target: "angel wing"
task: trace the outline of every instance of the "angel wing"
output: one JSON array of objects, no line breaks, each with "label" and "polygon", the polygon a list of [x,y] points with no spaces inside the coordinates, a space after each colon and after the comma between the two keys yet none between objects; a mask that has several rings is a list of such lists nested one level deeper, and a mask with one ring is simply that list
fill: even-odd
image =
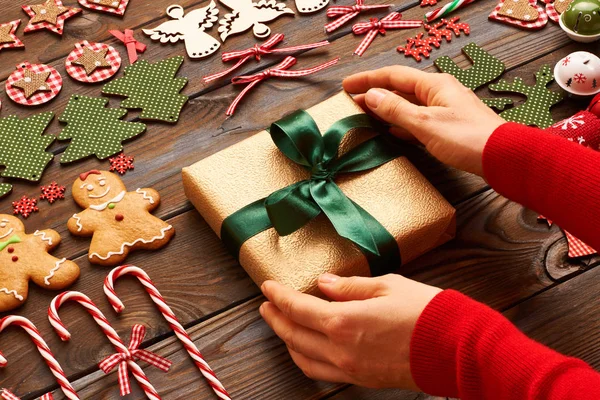
[{"label": "angel wing", "polygon": [[185,38],[184,26],[181,22],[181,20],[170,20],[152,29],[143,29],[144,33],[154,40],[160,40],[161,43],[166,43],[168,42],[175,43]]},{"label": "angel wing", "polygon": [[289,8],[288,9],[284,3],[277,3],[276,0],[261,0],[254,6],[255,10],[256,22],[267,22],[275,19],[280,16],[285,14],[289,14],[294,15],[294,11]]},{"label": "angel wing", "polygon": [[236,11],[245,12],[253,8],[254,6],[253,1],[251,0],[219,0],[221,3],[232,10]]},{"label": "angel wing", "polygon": [[222,41],[225,42],[228,36],[246,31],[253,26],[255,21],[251,18],[248,18],[241,15],[239,11],[236,10],[231,13],[226,14],[219,22],[220,25],[218,29]]},{"label": "angel wing", "polygon": [[219,11],[214,1],[210,1],[212,2],[206,7],[201,8],[193,10],[186,14],[184,19],[186,24],[189,24],[189,26],[194,26],[195,28],[204,30],[212,27],[214,23],[218,20],[218,15]]}]

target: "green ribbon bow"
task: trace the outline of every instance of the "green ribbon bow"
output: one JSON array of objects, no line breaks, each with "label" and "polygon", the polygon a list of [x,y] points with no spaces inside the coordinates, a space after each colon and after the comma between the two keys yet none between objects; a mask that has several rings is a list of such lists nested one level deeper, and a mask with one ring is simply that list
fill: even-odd
[{"label": "green ribbon bow", "polygon": [[14,235],[8,240],[4,242],[0,242],[0,251],[4,250],[8,245],[13,244],[19,243],[21,242],[20,238],[16,235]]},{"label": "green ribbon bow", "polygon": [[368,128],[380,131],[384,126],[366,114],[351,115],[336,122],[322,136],[313,118],[305,111],[299,110],[277,122],[273,123],[270,129],[272,139],[281,152],[291,160],[310,171],[311,177],[276,191],[267,197],[256,201],[235,212],[224,220],[221,229],[221,238],[229,250],[237,256],[243,243],[257,234],[273,227],[282,237],[291,234],[322,213],[328,218],[339,235],[355,243],[367,258],[373,276],[380,275],[401,264],[400,252],[394,237],[371,215],[344,194],[333,180],[338,174],[361,172],[375,168],[400,156],[399,147],[386,136],[380,135],[366,141],[339,157],[338,150],[343,137],[351,130],[357,128]]}]

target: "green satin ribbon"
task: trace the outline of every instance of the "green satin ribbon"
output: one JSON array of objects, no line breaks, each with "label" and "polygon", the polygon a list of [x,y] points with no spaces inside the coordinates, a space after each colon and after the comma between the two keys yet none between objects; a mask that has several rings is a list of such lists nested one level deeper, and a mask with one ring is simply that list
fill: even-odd
[{"label": "green satin ribbon", "polygon": [[19,243],[21,242],[20,238],[16,235],[13,235],[9,240],[4,242],[0,242],[0,251],[4,250],[8,245],[13,244]]},{"label": "green satin ribbon", "polygon": [[381,131],[385,126],[366,114],[351,115],[336,122],[322,136],[313,118],[306,111],[300,110],[272,124],[270,131],[272,139],[281,152],[294,162],[306,168],[312,174],[309,179],[292,184],[246,206],[226,218],[221,226],[221,238],[229,250],[237,257],[243,243],[257,234],[273,227],[282,237],[291,234],[322,213],[329,219],[338,234],[356,244],[368,260],[372,275],[381,275],[401,265],[400,252],[394,237],[373,217],[344,194],[333,180],[338,174],[361,172],[375,168],[401,156],[399,148],[388,136],[380,135],[366,141],[339,157],[338,150],[343,137],[354,128],[367,128]]}]

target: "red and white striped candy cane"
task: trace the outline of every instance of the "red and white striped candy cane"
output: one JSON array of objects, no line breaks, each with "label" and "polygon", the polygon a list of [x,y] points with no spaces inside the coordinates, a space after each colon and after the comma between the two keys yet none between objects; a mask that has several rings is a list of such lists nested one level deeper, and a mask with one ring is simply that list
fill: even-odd
[{"label": "red and white striped candy cane", "polygon": [[[92,316],[112,344],[117,352],[130,355],[130,351],[120,338],[118,334],[100,310],[85,294],[74,291],[67,291],[56,296],[52,301],[48,311],[49,320],[57,333],[63,341],[68,341],[71,335],[61,320],[58,314],[58,310],[65,302],[74,301],[83,306]],[[127,357],[126,364],[131,370],[134,377],[149,399],[154,400],[160,400],[161,398],[148,379],[140,366],[135,363],[132,357]]]},{"label": "red and white striped candy cane", "polygon": [[[21,400],[21,399],[9,390],[7,389],[2,389],[0,396],[4,400]],[[54,400],[52,393],[47,393],[45,394],[38,399],[40,400]]]},{"label": "red and white striped candy cane", "polygon": [[[21,327],[28,333],[40,353],[49,367],[67,398],[71,400],[80,400],[75,390],[68,380],[64,371],[54,356],[47,344],[34,324],[26,318],[14,315],[10,315],[0,319],[0,332],[12,325]],[[7,360],[2,356],[0,359],[0,367],[6,366]],[[2,395],[4,397],[4,393],[7,389],[4,389]],[[8,391],[9,394],[15,395]]]},{"label": "red and white striped candy cane", "polygon": [[219,398],[225,400],[230,400],[230,396],[187,333],[176,317],[172,310],[166,303],[163,297],[157,289],[147,273],[139,267],[126,265],[113,269],[108,275],[105,280],[104,287],[104,291],[113,307],[117,313],[122,312],[125,307],[118,297],[114,288],[114,284],[115,280],[124,275],[131,275],[136,277],[140,281],[151,298],[165,318],[176,335],[182,342],[186,350],[210,385]]}]

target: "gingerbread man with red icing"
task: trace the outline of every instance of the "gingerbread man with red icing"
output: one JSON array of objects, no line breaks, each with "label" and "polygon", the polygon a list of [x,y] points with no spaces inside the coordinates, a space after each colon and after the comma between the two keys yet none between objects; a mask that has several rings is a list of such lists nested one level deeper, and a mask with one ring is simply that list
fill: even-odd
[{"label": "gingerbread man with red icing", "polygon": [[138,189],[128,193],[125,186],[119,177],[112,172],[93,170],[80,175],[73,185],[72,192],[75,202],[85,210],[72,216],[68,222],[68,228],[71,233],[78,236],[92,236],[88,257],[91,263],[109,266],[115,266],[123,263],[130,251],[137,249],[157,249],[167,244],[175,232],[173,227],[150,213],[154,209],[158,207],[160,200],[158,192],[150,188]]},{"label": "gingerbread man with red icing", "polygon": [[24,224],[16,217],[0,213],[0,312],[11,310],[22,305],[28,297],[29,279],[40,287],[55,290],[62,290],[71,285],[79,276],[80,271],[78,266],[73,262],[64,258],[59,259],[47,253],[60,245],[61,238],[55,230],[37,230],[32,234],[26,234]]}]

